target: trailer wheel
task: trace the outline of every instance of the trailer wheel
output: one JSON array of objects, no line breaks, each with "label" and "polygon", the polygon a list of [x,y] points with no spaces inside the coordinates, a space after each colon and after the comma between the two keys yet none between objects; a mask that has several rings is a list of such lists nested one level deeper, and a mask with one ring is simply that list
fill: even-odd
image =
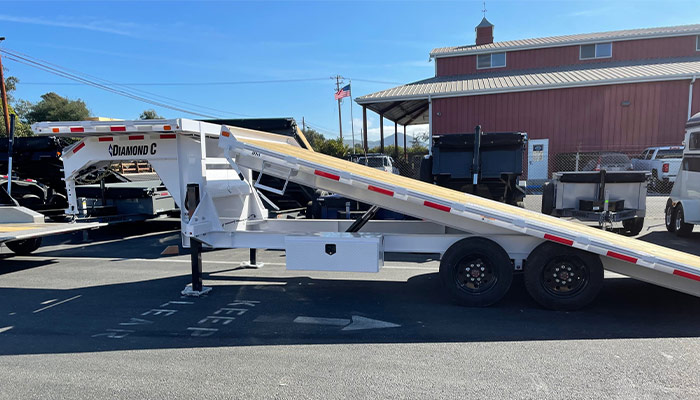
[{"label": "trailer wheel", "polygon": [[644,222],[644,218],[638,217],[622,221],[623,227],[626,233],[632,236],[638,235],[641,231],[643,227]]},{"label": "trailer wheel", "polygon": [[665,225],[668,232],[674,233],[676,229],[675,220],[676,219],[675,210],[671,199],[669,199],[666,206],[665,211]]},{"label": "trailer wheel", "polygon": [[28,255],[40,247],[42,242],[42,238],[40,237],[22,240],[10,241],[4,244],[13,252],[18,255]]},{"label": "trailer wheel", "polygon": [[681,203],[676,206],[675,213],[675,231],[676,235],[681,237],[690,235],[693,229],[693,224],[686,223],[684,217],[684,212],[683,207]]},{"label": "trailer wheel", "polygon": [[603,284],[603,266],[599,256],[580,250],[550,242],[546,242],[537,247],[528,257],[524,272],[524,280],[527,291],[536,302],[546,308],[565,311],[576,310],[584,307],[594,300],[601,289]]},{"label": "trailer wheel", "polygon": [[499,301],[509,290],[513,277],[513,266],[508,255],[500,245],[488,239],[475,237],[463,239],[455,243],[446,251],[441,260],[440,267],[440,275],[442,282],[451,298],[457,303],[464,306],[477,307],[489,306]]}]

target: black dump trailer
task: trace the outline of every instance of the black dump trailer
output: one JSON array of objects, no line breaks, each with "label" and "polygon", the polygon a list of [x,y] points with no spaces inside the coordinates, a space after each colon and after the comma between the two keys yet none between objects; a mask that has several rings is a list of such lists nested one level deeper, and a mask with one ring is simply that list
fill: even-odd
[{"label": "black dump trailer", "polygon": [[525,192],[519,184],[519,178],[523,171],[523,153],[527,146],[527,134],[523,132],[505,132],[491,133],[483,132],[478,125],[474,133],[441,135],[433,137],[431,155],[424,158],[421,163],[420,176],[421,181],[434,183],[440,186],[519,206],[525,197]]},{"label": "black dump trailer", "polygon": [[[50,216],[55,215],[62,215],[67,205],[65,189],[63,167],[61,159],[63,148],[69,144],[68,140],[55,137],[15,137],[12,149],[13,156],[12,197],[21,205]],[[9,156],[9,139],[5,137],[0,140],[0,170],[2,174],[0,182],[6,188]]]}]

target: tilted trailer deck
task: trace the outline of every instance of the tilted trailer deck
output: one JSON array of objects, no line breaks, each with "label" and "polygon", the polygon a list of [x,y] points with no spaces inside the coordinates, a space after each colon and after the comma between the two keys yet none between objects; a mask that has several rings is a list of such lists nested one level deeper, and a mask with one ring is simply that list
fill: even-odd
[{"label": "tilted trailer deck", "polygon": [[[382,266],[384,252],[441,253],[440,275],[448,294],[463,305],[489,305],[503,297],[508,290],[515,270],[523,270],[528,292],[543,306],[556,309],[573,309],[581,307],[593,300],[602,286],[603,268],[644,281],[700,297],[700,258],[684,253],[527,210],[378,170],[301,148],[292,137],[183,119],[172,120],[38,123],[32,126],[36,134],[75,136],[84,138],[63,151],[70,214],[77,210],[73,179],[85,168],[127,159],[135,155],[150,162],[182,210],[181,225],[184,246],[192,249],[193,285],[186,293],[202,294],[200,247],[223,248],[269,248],[286,250],[287,269],[307,270],[378,271]],[[270,189],[252,180],[252,171],[335,193],[383,208],[417,217],[420,221],[318,220],[291,220],[269,219],[262,202],[267,200],[261,191],[284,192],[284,186]]]}]

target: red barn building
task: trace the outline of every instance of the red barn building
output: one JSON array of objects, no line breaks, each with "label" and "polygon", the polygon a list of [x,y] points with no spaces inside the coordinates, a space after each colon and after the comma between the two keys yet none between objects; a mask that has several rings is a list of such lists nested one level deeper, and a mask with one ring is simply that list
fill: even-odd
[{"label": "red barn building", "polygon": [[363,108],[366,133],[366,110],[371,110],[399,125],[429,124],[431,135],[471,132],[477,124],[487,131],[527,131],[533,145],[545,152],[545,166],[547,156],[570,152],[613,151],[634,152],[649,146],[680,144],[683,139],[684,125],[689,116],[700,111],[700,84],[695,84],[696,76],[700,76],[700,25],[694,25],[628,30],[498,42],[493,42],[493,25],[484,18],[476,28],[476,45],[436,48],[429,54],[435,63],[435,77],[363,96],[355,99]]}]

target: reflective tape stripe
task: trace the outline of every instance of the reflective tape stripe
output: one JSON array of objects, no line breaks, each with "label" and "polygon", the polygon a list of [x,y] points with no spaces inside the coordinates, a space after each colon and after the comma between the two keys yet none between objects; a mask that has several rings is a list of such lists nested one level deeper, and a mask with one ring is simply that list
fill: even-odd
[{"label": "reflective tape stripe", "polygon": [[372,191],[389,196],[393,196],[394,194],[394,192],[389,190],[378,187],[372,185],[368,185],[368,190]]},{"label": "reflective tape stripe", "polygon": [[317,170],[315,170],[314,173],[315,175],[338,181],[340,180],[340,176],[329,173],[323,171]]},{"label": "reflective tape stripe", "polygon": [[611,251],[607,251],[607,256],[614,258],[615,258],[628,262],[632,263],[636,263],[638,259],[634,257],[629,256],[615,252]]},{"label": "reflective tape stripe", "polygon": [[142,140],[144,139],[144,135],[130,135],[128,138],[128,140]]},{"label": "reflective tape stripe", "polygon": [[674,270],[673,273],[673,275],[675,275],[683,277],[697,281],[700,281],[700,276],[682,271],[678,270]]},{"label": "reflective tape stripe", "polygon": [[71,127],[70,130],[71,133],[80,133],[84,132],[84,128],[82,127]]},{"label": "reflective tape stripe", "polygon": [[126,126],[110,126],[110,131],[115,132],[122,132],[126,131]]},{"label": "reflective tape stripe", "polygon": [[78,151],[84,147],[85,147],[85,142],[82,142],[76,146],[72,151],[73,153],[77,153]]},{"label": "reflective tape stripe", "polygon": [[97,140],[100,142],[105,142],[110,141],[110,142],[114,140],[114,138],[112,137],[101,137]]},{"label": "reflective tape stripe", "polygon": [[428,201],[424,201],[424,206],[430,207],[432,208],[446,212],[450,212],[451,208],[447,206]]},{"label": "reflective tape stripe", "polygon": [[160,137],[160,139],[174,139],[176,138],[176,134],[161,134]]},{"label": "reflective tape stripe", "polygon": [[549,234],[545,234],[544,237],[545,239],[570,246],[572,246],[574,242],[573,240],[566,239],[561,237]]}]

